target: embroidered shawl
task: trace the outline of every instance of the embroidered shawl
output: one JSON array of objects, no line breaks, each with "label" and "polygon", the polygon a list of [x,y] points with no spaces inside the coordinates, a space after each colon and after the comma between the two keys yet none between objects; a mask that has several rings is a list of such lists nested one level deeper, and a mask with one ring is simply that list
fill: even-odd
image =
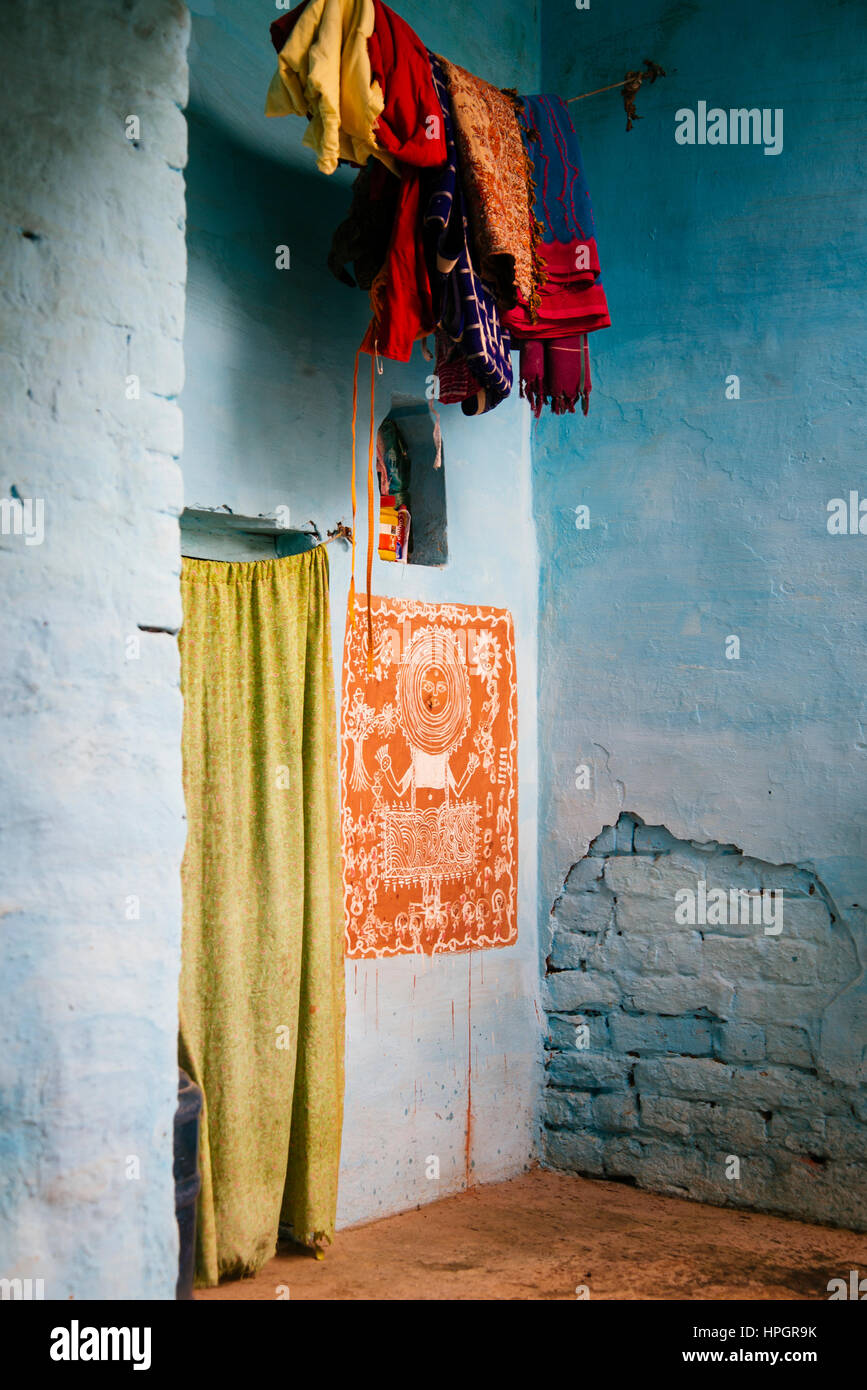
[{"label": "embroidered shawl", "polygon": [[[448,158],[431,189],[424,220],[435,312],[438,316],[437,363],[441,400],[445,403],[457,401],[474,403],[464,413],[482,413],[473,406],[491,409],[510,393],[512,381],[509,332],[502,327],[495,299],[476,272],[470,248],[462,182],[463,167],[460,163],[444,67],[433,53],[429,57],[440,108]],[[480,402],[480,390],[486,393]]]},{"label": "embroidered shawl", "polygon": [[535,301],[536,279],[526,156],[512,98],[458,66],[439,57],[451,100],[469,221],[476,249],[480,275],[492,288],[500,307],[509,308],[515,304],[520,293],[529,303]]}]

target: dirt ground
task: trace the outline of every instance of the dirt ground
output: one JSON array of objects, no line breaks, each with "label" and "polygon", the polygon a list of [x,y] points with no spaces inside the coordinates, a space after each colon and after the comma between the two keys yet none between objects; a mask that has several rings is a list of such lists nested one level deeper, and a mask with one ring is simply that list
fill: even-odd
[{"label": "dirt ground", "polygon": [[507,1182],[479,1187],[390,1218],[339,1232],[323,1259],[285,1245],[257,1276],[195,1293],[201,1300],[269,1300],[282,1297],[311,1300],[574,1300],[577,1286],[586,1286],[591,1298],[609,1300],[827,1300],[829,1279],[848,1276],[851,1269],[867,1270],[867,1236],[765,1215],[718,1208],[647,1193],[630,1186],[535,1170]]}]

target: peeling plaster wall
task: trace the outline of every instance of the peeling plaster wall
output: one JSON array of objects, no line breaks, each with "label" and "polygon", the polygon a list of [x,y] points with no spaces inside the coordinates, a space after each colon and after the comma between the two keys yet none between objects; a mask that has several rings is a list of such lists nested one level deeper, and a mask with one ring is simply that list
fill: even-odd
[{"label": "peeling plaster wall", "polygon": [[591,843],[589,854],[574,865],[553,908],[545,1003],[548,1014],[544,1157],[555,1167],[606,1177],[629,1178],[644,1187],[723,1205],[752,1207],[867,1230],[867,1077],[855,1085],[836,1079],[821,1066],[824,1020],[830,1007],[864,974],[849,930],[817,877],[793,866],[767,864],[740,854],[734,845],[690,844],[623,814]]},{"label": "peeling plaster wall", "polygon": [[[536,757],[536,661],[537,575],[526,407],[516,397],[485,419],[467,420],[457,407],[442,407],[449,559],[445,567],[374,565],[374,588],[385,595],[508,607],[515,618],[519,714],[519,941],[514,947],[462,955],[347,962],[347,1084],[338,1220],[343,1227],[441,1197],[474,1182],[507,1178],[527,1166],[536,1152],[541,1065],[537,922]],[[367,295],[338,284],[325,265],[331,235],[348,210],[353,171],[343,168],[327,179],[317,172],[299,120],[267,121],[261,111],[276,61],[267,36],[271,16],[248,0],[192,0],[188,269],[184,473],[187,504],[222,505],[250,516],[288,505],[294,525],[315,521],[323,534],[341,519],[350,522],[349,455],[353,357],[369,319]],[[513,0],[498,9],[495,27],[482,10],[454,0],[436,9],[408,0],[396,8],[430,46],[503,85],[538,86],[538,7]],[[396,395],[423,401],[429,366],[417,352],[408,367],[388,363],[376,383],[377,421],[385,417]],[[339,683],[349,571],[346,548],[330,546],[334,665]],[[359,416],[360,493],[366,468],[369,360],[362,358]],[[275,270],[275,247],[290,247],[291,270]],[[427,1156],[440,1158],[440,1180],[426,1177]],[[367,536],[364,501],[358,515],[359,536]]]},{"label": "peeling plaster wall", "polygon": [[[180,936],[180,864],[184,842],[177,649],[170,631],[179,627],[180,410],[185,261],[184,184],[187,14],[176,0],[89,0],[63,28],[63,60],[46,106],[46,11],[30,3],[5,3],[0,16],[0,46],[6,58],[0,166],[3,297],[0,306],[0,388],[4,451],[0,494],[44,503],[44,538],[34,545],[4,526],[0,548],[5,601],[0,744],[3,861],[0,909],[0,1099],[3,1185],[0,1197],[0,1278],[42,1279],[45,1299],[173,1298],[178,1269],[171,1137],[177,1090],[177,984]],[[137,144],[124,137],[130,113],[142,121]],[[139,377],[139,397],[126,399],[129,376]]]},{"label": "peeling plaster wall", "polygon": [[[541,907],[544,918],[593,838],[624,809],[686,841],[736,843],[749,857],[814,873],[827,889],[864,962],[867,885],[864,850],[865,670],[863,575],[867,537],[829,535],[827,503],[865,485],[863,460],[867,342],[863,274],[866,232],[861,55],[867,41],[867,14],[858,2],[818,8],[804,0],[679,5],[637,0],[579,11],[568,0],[547,0],[543,8],[543,86],[569,96],[602,86],[650,56],[670,74],[638,95],[640,120],[629,135],[617,93],[572,106],[583,144],[613,328],[592,336],[594,389],[589,420],[544,418],[533,434],[535,501],[540,553]],[[755,146],[676,145],[675,112],[704,100],[711,107],[784,108],[784,148],[776,157]],[[867,998],[860,968],[847,987],[827,1003],[817,1029],[817,1074],[853,1086],[864,1074]],[[740,399],[725,399],[728,375],[740,377]],[[590,528],[577,530],[575,507],[590,507]],[[726,638],[740,639],[740,660],[726,660]]]}]

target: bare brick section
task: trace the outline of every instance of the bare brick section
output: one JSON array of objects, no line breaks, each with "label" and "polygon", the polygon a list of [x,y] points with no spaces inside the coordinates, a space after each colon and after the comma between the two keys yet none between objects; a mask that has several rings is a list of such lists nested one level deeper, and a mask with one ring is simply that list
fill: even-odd
[{"label": "bare brick section", "polygon": [[[752,1207],[867,1230],[867,1088],[863,1077],[837,1078],[822,1064],[823,1012],[862,972],[853,942],[817,877],[793,865],[770,865],[742,855],[734,846],[677,841],[667,830],[626,815],[602,832],[583,859],[572,867],[552,911],[553,934],[546,981],[548,1021],[544,1151],[551,1166],[593,1175],[635,1180],[642,1187],[718,1204]],[[756,899],[744,910],[732,891],[779,893],[780,920],[755,921]]]}]

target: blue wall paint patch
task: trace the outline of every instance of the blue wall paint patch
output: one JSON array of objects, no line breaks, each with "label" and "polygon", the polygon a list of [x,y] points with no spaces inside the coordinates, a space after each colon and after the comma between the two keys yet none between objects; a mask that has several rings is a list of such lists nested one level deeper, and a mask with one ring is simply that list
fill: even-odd
[{"label": "blue wall paint patch", "polygon": [[[588,420],[543,418],[533,432],[536,517],[540,554],[540,836],[543,921],[568,868],[625,805],[684,840],[733,841],[760,859],[809,867],[823,879],[865,960],[863,562],[860,537],[828,535],[828,502],[862,486],[867,344],[862,268],[865,256],[865,153],[854,133],[865,104],[859,58],[867,39],[867,18],[861,5],[846,3],[820,13],[809,3],[658,6],[635,0],[578,14],[566,0],[548,0],[543,9],[543,86],[568,96],[605,84],[649,52],[669,74],[639,95],[640,120],[627,136],[616,93],[571,106],[583,146],[613,327],[592,337],[594,391]],[[773,159],[752,144],[678,145],[676,114],[705,108],[785,110],[785,145]],[[861,1067],[867,1008],[863,984],[852,980],[824,1013],[817,1066],[852,1082]],[[575,507],[589,507],[590,525],[576,530]],[[575,787],[578,766],[589,769],[585,787]]]}]

